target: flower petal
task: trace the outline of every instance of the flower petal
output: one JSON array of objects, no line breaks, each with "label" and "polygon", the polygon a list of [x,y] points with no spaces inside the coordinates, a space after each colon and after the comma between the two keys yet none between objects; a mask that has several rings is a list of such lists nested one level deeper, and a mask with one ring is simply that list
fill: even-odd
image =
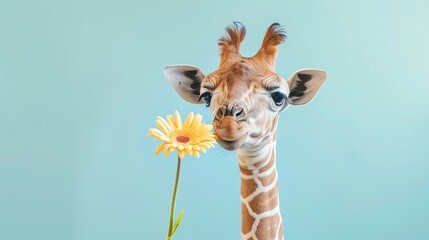
[{"label": "flower petal", "polygon": [[155,151],[155,155],[159,154],[163,149],[164,151],[165,146],[164,142],[163,144],[159,145],[157,149]]},{"label": "flower petal", "polygon": [[156,121],[157,126],[166,134],[170,131],[170,129],[167,122],[162,117],[158,117]]},{"label": "flower petal", "polygon": [[202,120],[202,116],[200,114],[196,114],[193,119],[192,124],[191,122],[190,128],[196,128],[200,125]]},{"label": "flower petal", "polygon": [[184,147],[186,148],[184,149],[186,154],[191,155],[192,155],[193,152],[192,147],[193,146],[188,145]]},{"label": "flower petal", "polygon": [[183,159],[185,154],[185,151],[183,150],[179,150],[178,152],[180,160],[181,159]]},{"label": "flower petal", "polygon": [[171,151],[170,149],[172,148],[165,148],[164,156],[166,159]]},{"label": "flower petal", "polygon": [[198,145],[202,148],[209,148],[213,145],[212,144],[205,142],[203,143],[199,143]]},{"label": "flower petal", "polygon": [[171,129],[176,129],[177,127],[173,119],[172,115],[167,115],[166,118],[169,125]]},{"label": "flower petal", "polygon": [[200,150],[200,147],[198,145],[194,145],[193,148],[194,151],[196,151]]},{"label": "flower petal", "polygon": [[204,134],[209,134],[209,131],[213,128],[212,125],[200,125],[198,128],[198,132],[200,132]]},{"label": "flower petal", "polygon": [[178,130],[179,129],[182,129],[182,123],[180,115],[178,111],[175,111],[174,115],[174,119],[177,125]]},{"label": "flower petal", "polygon": [[190,112],[187,117],[184,123],[182,128],[185,129],[189,129],[192,123],[194,117],[194,113],[192,112]]},{"label": "flower petal", "polygon": [[152,128],[148,131],[150,131],[151,136],[154,136],[159,138],[165,141],[168,141],[168,139],[166,135],[157,129],[153,128]]}]

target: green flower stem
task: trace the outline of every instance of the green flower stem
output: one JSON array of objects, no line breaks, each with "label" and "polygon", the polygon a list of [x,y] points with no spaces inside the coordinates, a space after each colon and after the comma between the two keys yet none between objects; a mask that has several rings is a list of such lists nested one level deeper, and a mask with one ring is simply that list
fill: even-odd
[{"label": "green flower stem", "polygon": [[173,193],[171,202],[170,213],[169,224],[168,231],[167,240],[171,240],[172,239],[173,223],[174,213],[176,198],[179,180],[180,170],[181,163],[181,159],[178,155],[178,159],[176,172],[176,176],[175,180]]}]

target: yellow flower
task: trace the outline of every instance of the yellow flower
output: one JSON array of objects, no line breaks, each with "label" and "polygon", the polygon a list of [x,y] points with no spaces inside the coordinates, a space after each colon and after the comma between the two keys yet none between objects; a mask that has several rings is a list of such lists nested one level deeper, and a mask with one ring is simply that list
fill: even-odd
[{"label": "yellow flower", "polygon": [[199,152],[206,152],[206,148],[214,147],[215,139],[215,135],[210,131],[213,127],[209,124],[201,123],[202,117],[200,114],[189,113],[183,125],[179,114],[176,110],[174,114],[174,119],[170,114],[165,119],[161,117],[157,117],[156,123],[159,129],[151,128],[148,136],[155,136],[154,140],[160,140],[164,142],[155,150],[155,154],[159,153],[163,150],[165,150],[164,156],[167,157],[170,152],[177,150],[180,158],[183,159],[185,154],[197,156],[197,159],[200,155]]}]

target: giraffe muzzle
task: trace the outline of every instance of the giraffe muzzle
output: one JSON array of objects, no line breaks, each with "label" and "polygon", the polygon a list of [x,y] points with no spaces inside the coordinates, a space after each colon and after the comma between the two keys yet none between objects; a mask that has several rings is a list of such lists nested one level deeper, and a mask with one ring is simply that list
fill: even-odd
[{"label": "giraffe muzzle", "polygon": [[241,146],[247,138],[249,127],[247,116],[247,112],[245,108],[239,103],[232,104],[224,103],[218,110],[213,124],[214,130],[218,137],[218,143],[223,147],[228,150],[235,150]]}]

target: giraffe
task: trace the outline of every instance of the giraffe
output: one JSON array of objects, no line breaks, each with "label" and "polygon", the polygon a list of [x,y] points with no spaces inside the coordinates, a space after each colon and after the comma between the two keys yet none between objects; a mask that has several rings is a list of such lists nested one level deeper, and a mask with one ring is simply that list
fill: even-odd
[{"label": "giraffe", "polygon": [[226,35],[219,38],[220,62],[217,70],[206,76],[198,67],[190,65],[175,65],[164,67],[164,74],[178,94],[185,100],[192,103],[203,104],[213,112],[214,117],[213,124],[218,144],[227,150],[236,151],[241,179],[241,200],[242,216],[241,239],[246,240],[250,239],[260,240],[283,239],[283,226],[279,203],[278,182],[278,176],[276,166],[276,132],[279,114],[290,105],[303,105],[313,99],[326,77],[326,71],[314,69],[305,69],[295,72],[287,81],[275,72],[275,62],[277,54],[277,46],[285,41],[286,35],[284,29],[277,23],[272,24],[267,30],[260,48],[255,56],[248,58],[240,55],[240,45],[246,35],[246,28],[240,22],[235,22],[226,28]]}]

